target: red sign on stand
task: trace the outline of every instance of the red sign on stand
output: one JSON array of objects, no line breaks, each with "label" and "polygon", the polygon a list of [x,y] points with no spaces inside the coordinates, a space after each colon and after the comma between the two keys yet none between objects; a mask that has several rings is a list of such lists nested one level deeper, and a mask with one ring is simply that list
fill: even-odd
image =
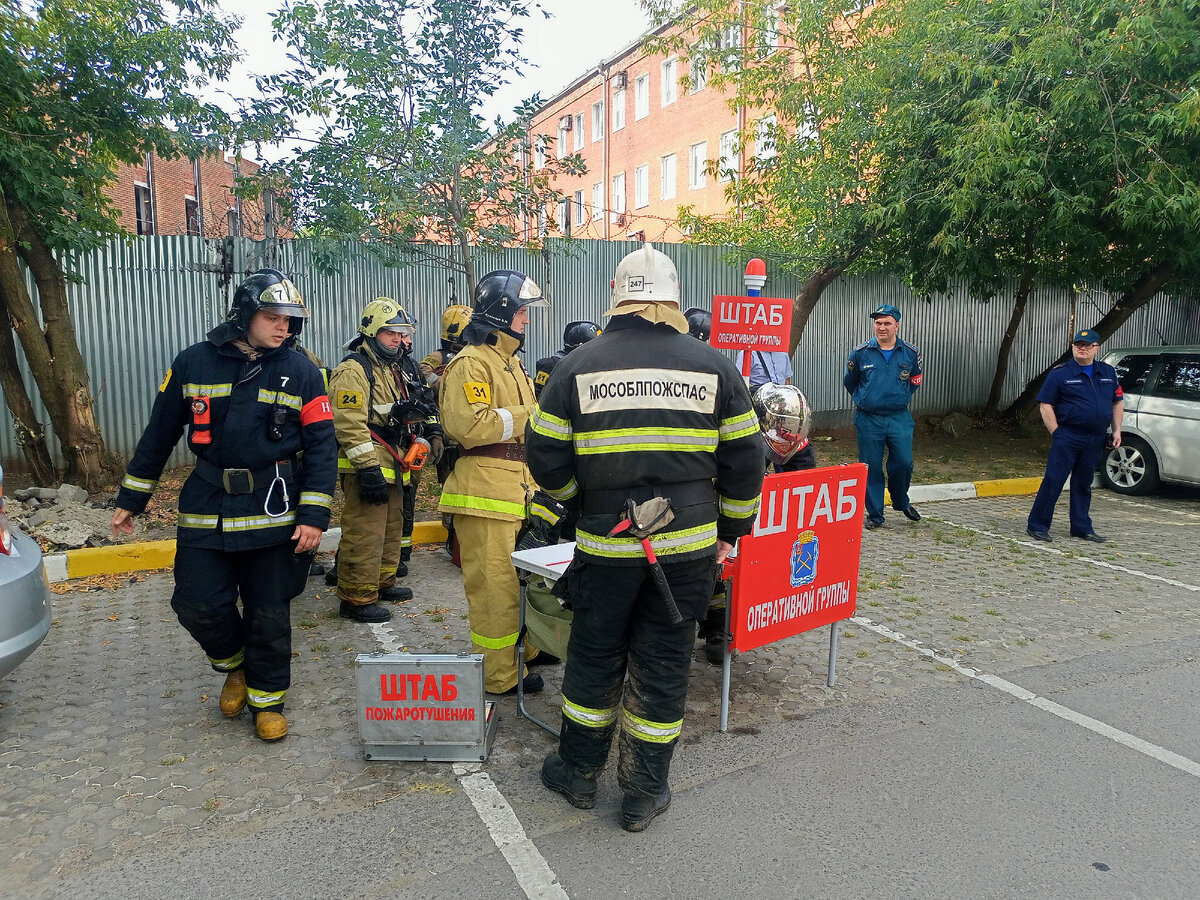
[{"label": "red sign on stand", "polygon": [[730,296],[716,295],[713,299],[713,310],[710,343],[714,348],[734,350],[784,352],[788,350],[793,302],[789,299],[743,296]]},{"label": "red sign on stand", "polygon": [[734,575],[731,608],[731,649],[744,651],[853,616],[861,551],[863,507],[867,474],[866,464],[858,463],[768,476],[764,480],[760,509],[753,533],[739,540],[736,557],[728,565]]}]

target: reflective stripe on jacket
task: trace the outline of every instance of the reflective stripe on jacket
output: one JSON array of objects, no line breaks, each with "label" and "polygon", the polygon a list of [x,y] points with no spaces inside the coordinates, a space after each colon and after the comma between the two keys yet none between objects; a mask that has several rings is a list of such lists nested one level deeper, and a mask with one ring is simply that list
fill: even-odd
[{"label": "reflective stripe on jacket", "polygon": [[764,458],[758,425],[745,384],[730,360],[689,335],[630,315],[614,317],[604,334],[573,351],[559,363],[541,395],[526,435],[531,471],[549,495],[582,514],[577,527],[577,550],[601,563],[634,564],[646,561],[639,540],[625,535],[609,536],[627,495],[639,503],[653,495],[673,497],[675,519],[650,537],[655,554],[677,562],[713,554],[717,537],[733,540],[752,530],[763,478]]}]

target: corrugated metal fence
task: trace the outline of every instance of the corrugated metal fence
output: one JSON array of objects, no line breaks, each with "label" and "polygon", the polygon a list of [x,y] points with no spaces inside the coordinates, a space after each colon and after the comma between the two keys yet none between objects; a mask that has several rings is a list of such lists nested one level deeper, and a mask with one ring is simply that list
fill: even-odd
[{"label": "corrugated metal fence", "polygon": [[[450,248],[430,247],[427,259],[402,268],[386,268],[367,252],[359,251],[327,275],[303,241],[281,242],[269,258],[266,245],[248,240],[187,237],[149,237],[115,242],[71,262],[82,281],[69,287],[75,327],[97,398],[98,415],[109,449],[128,458],[137,443],[158,385],[175,352],[198,340],[221,319],[242,274],[271,263],[294,276],[313,313],[303,341],[329,364],[341,360],[341,345],[353,336],[362,306],[377,295],[400,299],[419,322],[416,350],[421,355],[437,347],[440,315],[454,291],[461,302],[468,302],[465,280],[442,263]],[[892,278],[868,276],[840,279],[825,291],[809,322],[795,358],[796,379],[827,426],[847,424],[851,418],[850,401],[841,386],[842,364],[849,348],[871,335],[866,313],[883,302],[895,303],[904,313],[900,336],[922,348],[926,376],[913,408],[918,415],[981,405],[986,401],[999,345],[1012,308],[1005,300],[982,303],[960,289],[925,303]],[[598,320],[607,307],[611,278],[620,259],[639,245],[629,242],[578,241],[555,244],[547,257],[517,249],[478,257],[477,273],[506,267],[530,273],[552,299],[552,309],[534,311],[527,340],[526,365],[558,348],[565,324],[580,319]],[[1093,325],[1111,305],[1099,290],[1079,294],[1039,288],[1031,298],[1011,356],[1005,391],[1006,403],[1066,347],[1075,321],[1082,327]],[[1194,298],[1158,295],[1111,338],[1109,346],[1193,342],[1200,331],[1200,308]],[[710,308],[713,294],[743,294],[743,265],[722,263],[722,248],[675,245],[664,248],[677,264],[683,287],[683,305]],[[7,414],[0,425],[0,457],[6,465],[23,464]],[[800,283],[793,277],[770,278],[764,295],[794,297]],[[178,450],[172,463],[185,461]]]}]

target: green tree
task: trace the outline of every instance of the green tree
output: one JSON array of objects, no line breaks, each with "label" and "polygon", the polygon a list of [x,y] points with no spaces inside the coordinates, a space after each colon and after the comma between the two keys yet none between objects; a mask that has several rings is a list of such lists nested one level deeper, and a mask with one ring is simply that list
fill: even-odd
[{"label": "green tree", "polygon": [[[730,185],[731,215],[697,221],[696,236],[784,249],[786,256],[817,267],[850,262],[899,275],[922,295],[945,290],[953,279],[985,299],[1013,290],[1013,314],[1000,350],[989,408],[997,409],[1010,347],[1034,283],[1068,286],[1099,275],[1116,301],[1095,327],[1106,337],[1159,290],[1197,272],[1200,201],[1199,3],[1080,0],[1047,4],[1029,0],[908,0],[880,5],[848,21],[839,14],[843,3],[789,4],[780,14],[783,50],[765,53],[762,36],[774,33],[772,2],[702,0],[683,20],[696,52],[707,53],[716,83],[753,118],[775,111],[778,154]],[[742,22],[741,50],[718,42],[723,29]],[[1019,414],[1031,408],[1039,377],[1012,407]]]},{"label": "green tree", "polygon": [[480,112],[483,103],[523,69],[521,22],[541,6],[520,0],[299,0],[284,7],[273,20],[278,37],[287,43],[294,66],[285,73],[260,79],[262,98],[248,118],[249,133],[261,140],[308,134],[285,160],[265,168],[263,175],[280,183],[283,204],[306,236],[331,242],[362,241],[388,263],[402,264],[409,255],[426,252],[426,241],[446,241],[457,247],[457,266],[473,291],[476,280],[472,251],[519,244],[541,248],[548,208],[565,198],[552,185],[556,173],[584,171],[579,156],[556,158],[548,136],[529,136],[526,121],[535,101],[522,105],[514,122],[488,127]]},{"label": "green tree", "polygon": [[[151,151],[163,156],[200,154],[213,145],[201,136],[214,134],[225,121],[219,110],[197,100],[192,92],[208,80],[225,77],[233,58],[232,23],[214,12],[213,0],[47,0],[33,5],[7,0],[0,3],[0,162],[0,382],[24,454],[38,483],[57,483],[58,474],[18,366],[14,330],[67,462],[66,476],[93,489],[110,479],[118,464],[107,452],[94,412],[94,399],[67,303],[71,252],[93,248],[121,231],[115,211],[102,193],[120,163],[134,163]],[[32,278],[34,291],[27,288],[26,270]]]}]

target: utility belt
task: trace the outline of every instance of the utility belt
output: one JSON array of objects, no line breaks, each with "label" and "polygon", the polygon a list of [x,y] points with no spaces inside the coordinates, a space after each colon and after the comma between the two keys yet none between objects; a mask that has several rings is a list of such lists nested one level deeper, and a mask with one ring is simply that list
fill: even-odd
[{"label": "utility belt", "polygon": [[298,461],[287,459],[253,470],[246,468],[220,468],[202,459],[197,458],[194,470],[195,474],[208,483],[224,489],[226,493],[235,495],[252,494],[258,488],[265,488],[278,477],[282,478],[287,485],[294,481]]},{"label": "utility belt", "polygon": [[522,462],[526,460],[525,444],[521,443],[495,443],[469,448],[459,446],[459,457],[474,456],[483,456],[491,458]]},{"label": "utility belt", "polygon": [[688,507],[716,503],[715,485],[711,479],[701,479],[695,481],[638,486],[621,489],[603,490],[586,490],[583,495],[581,513],[585,516],[608,515],[621,515],[627,499],[632,499],[638,505],[654,497],[665,497],[671,500],[673,508],[677,510]]}]

